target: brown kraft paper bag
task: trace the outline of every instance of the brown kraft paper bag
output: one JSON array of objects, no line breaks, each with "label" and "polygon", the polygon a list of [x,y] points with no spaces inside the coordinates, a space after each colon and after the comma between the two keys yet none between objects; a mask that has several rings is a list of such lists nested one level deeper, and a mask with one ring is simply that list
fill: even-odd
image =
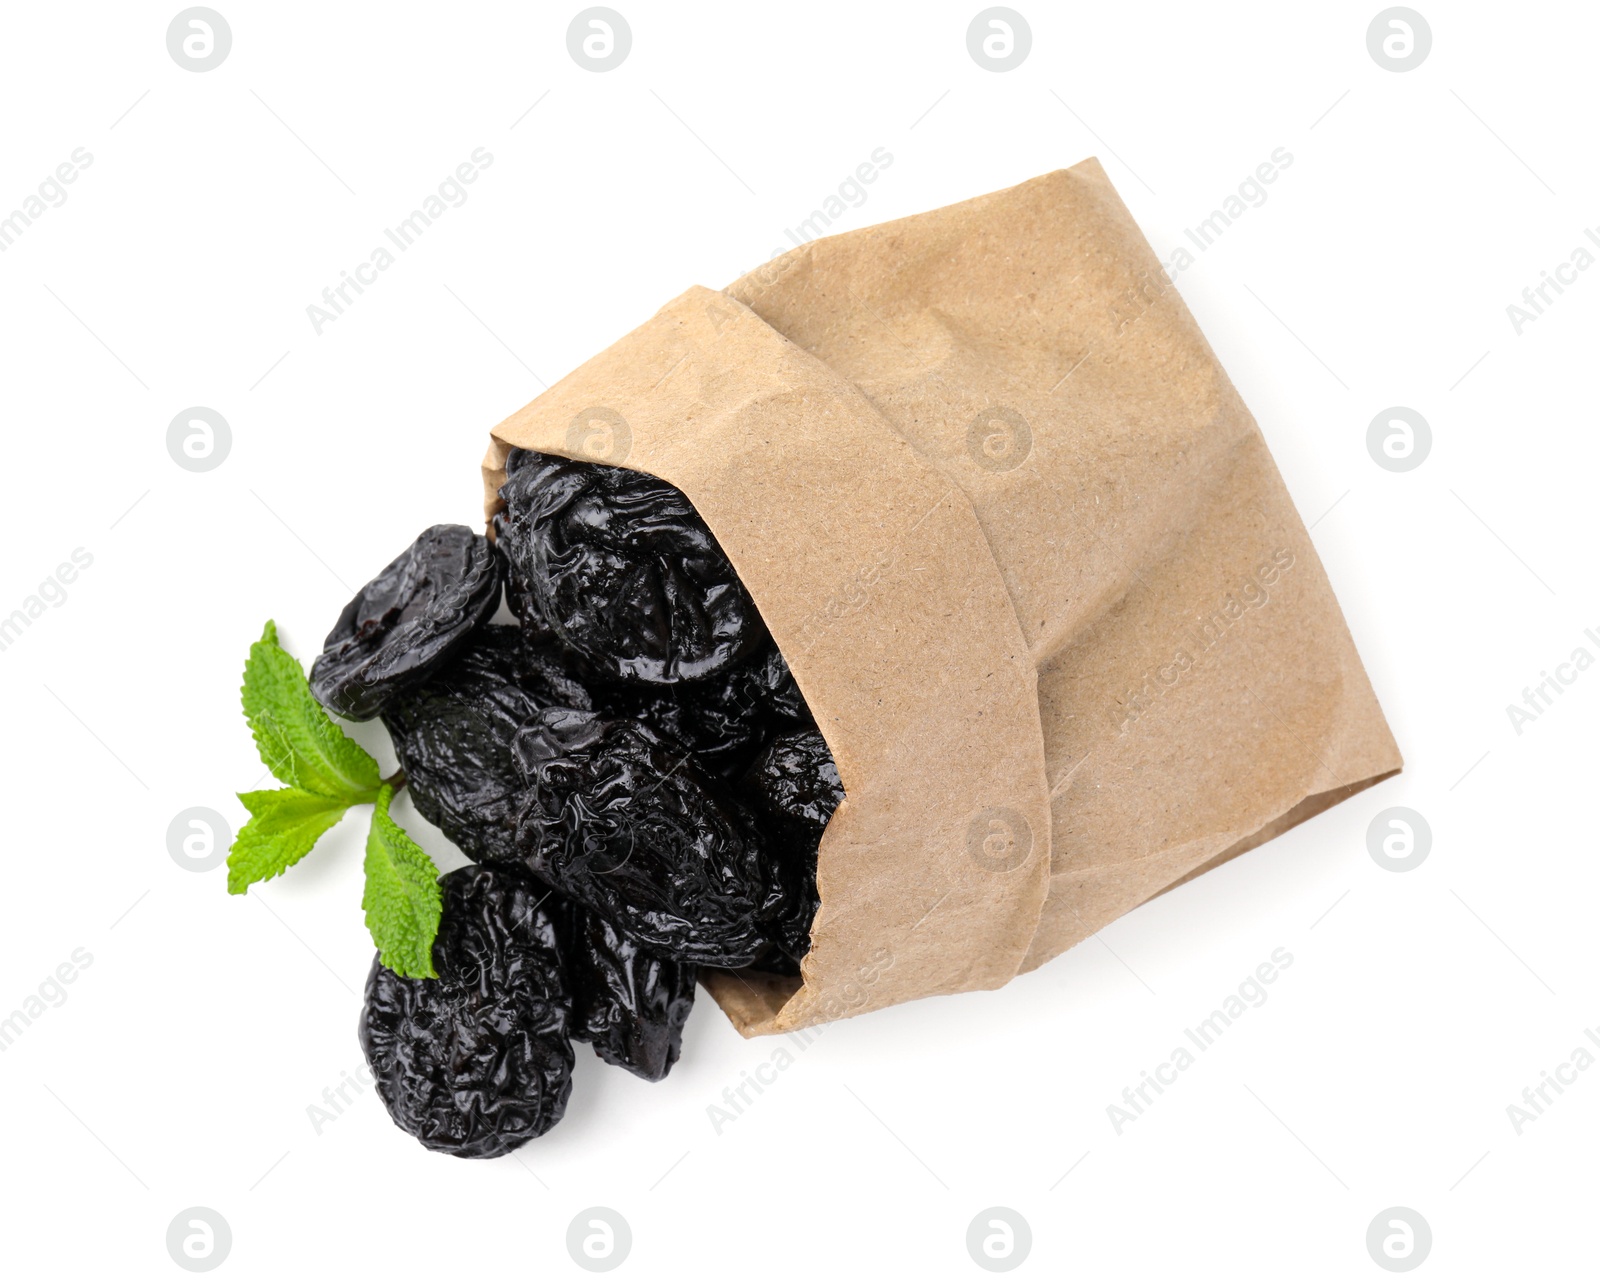
[{"label": "brown kraft paper bag", "polygon": [[1253,847],[1400,769],[1401,760],[1314,549],[1254,421],[1096,160],[997,193],[800,247],[717,292],[695,286],[495,428],[483,472],[491,516],[510,446],[622,465],[660,477],[686,492],[742,576],[815,715],[847,790],[819,848],[820,907],[800,979],[701,971],[709,991],[744,1035],[793,1030],[927,995],[995,987],[1066,950],[1146,900]]}]

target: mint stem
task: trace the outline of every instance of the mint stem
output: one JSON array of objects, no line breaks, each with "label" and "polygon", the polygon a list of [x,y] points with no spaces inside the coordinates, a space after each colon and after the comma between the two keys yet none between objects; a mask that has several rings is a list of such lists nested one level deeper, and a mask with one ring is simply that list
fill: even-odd
[{"label": "mint stem", "polygon": [[397,793],[406,786],[407,779],[403,768],[397,768],[394,774],[382,779],[380,785],[388,785]]}]

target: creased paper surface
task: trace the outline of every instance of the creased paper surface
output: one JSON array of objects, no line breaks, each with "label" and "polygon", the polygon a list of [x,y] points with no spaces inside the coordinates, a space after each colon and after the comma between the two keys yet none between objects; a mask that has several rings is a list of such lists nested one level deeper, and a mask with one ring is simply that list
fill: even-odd
[{"label": "creased paper surface", "polygon": [[801,981],[706,973],[709,990],[746,1035],[792,1029],[925,995],[996,986],[1063,951],[1148,898],[1243,851],[1400,768],[1401,761],[1329,584],[1256,425],[1098,163],[1092,160],[1001,192],[798,248],[718,293],[695,287],[496,428],[483,472],[491,513],[508,445],[621,464],[660,476],[686,492],[732,559],[786,656],[835,756],[847,794],[818,855],[821,908]]}]

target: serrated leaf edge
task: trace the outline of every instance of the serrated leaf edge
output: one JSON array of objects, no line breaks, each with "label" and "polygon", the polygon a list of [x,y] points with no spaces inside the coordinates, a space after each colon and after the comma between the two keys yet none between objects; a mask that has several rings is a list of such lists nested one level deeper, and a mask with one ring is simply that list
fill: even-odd
[{"label": "serrated leaf edge", "polygon": [[[442,893],[438,886],[437,869],[431,858],[392,817],[390,810],[394,790],[392,785],[386,782],[380,786],[374,806],[363,867],[365,880],[362,904],[369,933],[378,949],[380,963],[402,977],[436,979],[438,975],[432,961],[433,944],[436,939],[442,906]],[[416,851],[435,872],[428,891],[424,891],[420,901],[415,887],[400,876],[402,891],[416,914],[423,920],[426,936],[420,941],[426,971],[411,972],[402,959],[383,946],[374,929],[370,899],[372,892],[372,860],[383,848],[382,841],[392,833],[397,845],[402,841]],[[432,932],[426,932],[426,924],[431,918]]]},{"label": "serrated leaf edge", "polygon": [[[300,790],[344,800],[349,804],[372,803],[377,799],[378,787],[363,787],[356,783],[331,789],[307,784],[295,767],[296,751],[279,718],[263,707],[263,714],[252,715],[248,707],[251,665],[258,660],[257,646],[274,649],[286,658],[300,680],[306,683],[306,692],[309,699],[309,683],[302,667],[279,641],[275,621],[269,618],[263,629],[262,636],[250,647],[240,688],[241,705],[261,760],[271,774],[286,785]],[[329,727],[370,765],[374,777],[380,773],[376,760],[341,728],[314,699],[310,698],[311,704]]]},{"label": "serrated leaf edge", "polygon": [[[251,816],[241,828],[230,845],[226,864],[228,869],[227,889],[230,895],[244,895],[250,886],[278,877],[307,856],[327,833],[337,826],[351,806],[339,797],[328,796],[301,788],[286,787],[272,790],[235,793]],[[307,848],[269,873],[241,883],[236,882],[234,859],[241,852],[240,845],[262,813],[252,806],[250,797],[278,795],[290,791],[329,802],[331,818]]]}]

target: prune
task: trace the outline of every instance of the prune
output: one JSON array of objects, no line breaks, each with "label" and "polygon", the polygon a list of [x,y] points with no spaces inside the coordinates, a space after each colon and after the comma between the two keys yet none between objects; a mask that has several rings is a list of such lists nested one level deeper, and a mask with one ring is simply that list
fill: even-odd
[{"label": "prune", "polygon": [[549,1130],[562,1117],[569,1096],[574,1056],[569,1039],[570,1002],[553,922],[540,905],[542,891],[518,871],[468,866],[443,877],[443,914],[432,954],[438,979],[403,979],[375,961],[367,985],[359,1038],[378,1091],[394,1122],[428,1148],[463,1157],[496,1157]]},{"label": "prune", "polygon": [[563,903],[556,913],[572,1004],[571,1036],[591,1042],[599,1058],[652,1082],[664,1078],[680,1055],[683,1026],[692,1010],[697,977],[696,966],[654,954],[621,934],[607,920],[573,903]]},{"label": "prune", "polygon": [[418,684],[439,668],[473,630],[493,615],[500,601],[500,561],[489,541],[462,525],[437,525],[430,528],[355,595],[342,612],[310,672],[312,692],[328,710],[352,720],[369,720],[380,713],[398,692]]},{"label": "prune", "polygon": [[668,749],[692,752],[700,766],[731,781],[748,768],[755,754],[771,734],[811,722],[809,712],[776,646],[769,643],[754,657],[727,672],[698,681],[655,686],[613,684],[592,686],[596,709],[611,718],[632,720]]},{"label": "prune", "polygon": [[827,823],[845,795],[831,754],[821,734],[812,728],[778,736],[764,748],[741,781],[741,794],[750,804],[769,839],[788,861],[791,871],[802,879],[802,888],[798,908],[778,924],[776,949],[758,961],[756,966],[783,973],[798,973],[796,963],[809,950],[811,924],[820,902],[815,883],[818,847]]},{"label": "prune", "polygon": [[517,861],[516,825],[524,784],[511,750],[515,734],[549,706],[589,707],[588,695],[559,649],[526,646],[515,627],[486,626],[477,632],[428,683],[397,695],[383,715],[419,812],[475,860]]},{"label": "prune", "polygon": [[775,644],[769,644],[758,656],[734,673],[734,682],[779,721],[786,721],[796,725],[814,725],[814,720],[785,660]]},{"label": "prune", "polygon": [[777,736],[761,751],[742,781],[742,789],[765,826],[786,852],[815,855],[826,825],[845,795],[834,761],[822,734],[813,728]]},{"label": "prune", "polygon": [[527,868],[569,897],[605,917],[636,942],[675,959],[722,967],[740,967],[764,952],[775,928],[797,910],[802,886],[772,855],[750,815],[683,756],[669,754],[633,725],[581,712],[549,712],[517,736],[516,751],[529,785],[517,838]]},{"label": "prune", "polygon": [[608,678],[659,684],[702,679],[727,669],[755,651],[767,638],[765,626],[729,561],[684,494],[659,479],[626,469],[513,449],[506,462],[507,478],[499,492],[507,507],[495,518],[496,540],[508,560],[512,603],[526,628],[551,631]]}]

